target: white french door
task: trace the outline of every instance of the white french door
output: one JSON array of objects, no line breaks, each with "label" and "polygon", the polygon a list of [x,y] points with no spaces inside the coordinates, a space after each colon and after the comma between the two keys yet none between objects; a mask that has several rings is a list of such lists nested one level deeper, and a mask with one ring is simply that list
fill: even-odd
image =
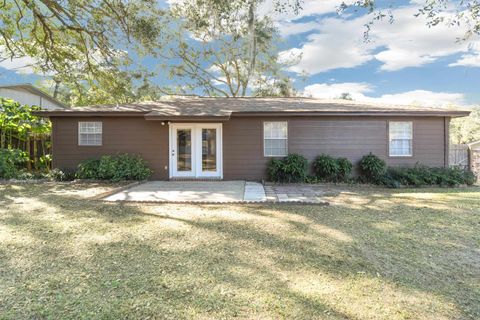
[{"label": "white french door", "polygon": [[222,124],[216,123],[174,123],[170,125],[170,144],[169,148],[170,160],[170,178],[183,177],[201,178],[202,177],[211,177],[222,178],[223,174],[222,167]]}]

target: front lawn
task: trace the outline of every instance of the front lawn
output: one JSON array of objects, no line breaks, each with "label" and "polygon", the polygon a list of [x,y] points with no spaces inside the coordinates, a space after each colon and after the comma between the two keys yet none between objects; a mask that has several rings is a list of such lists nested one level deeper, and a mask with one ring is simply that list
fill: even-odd
[{"label": "front lawn", "polygon": [[92,184],[52,184],[36,184],[0,185],[0,319],[39,318],[82,318],[86,319],[153,318],[180,319],[184,318],[329,319],[479,319],[480,314],[480,188],[398,190],[350,188],[330,199],[332,206],[274,205],[166,205],[105,203],[87,198],[110,187]]}]

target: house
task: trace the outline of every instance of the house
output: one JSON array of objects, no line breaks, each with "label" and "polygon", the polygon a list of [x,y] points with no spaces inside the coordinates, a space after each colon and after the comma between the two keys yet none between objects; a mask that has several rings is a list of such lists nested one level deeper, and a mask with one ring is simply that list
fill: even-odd
[{"label": "house", "polygon": [[32,85],[27,83],[27,84],[0,85],[0,97],[14,100],[18,102],[23,105],[33,105],[41,107],[43,109],[54,109],[67,107],[64,104],[53,97],[42,91]]},{"label": "house", "polygon": [[359,103],[345,100],[330,101],[308,98],[190,98],[167,99],[155,102],[68,108],[42,111],[37,113],[49,117],[53,124],[53,166],[59,168],[75,168],[81,160],[99,157],[104,154],[129,153],[141,155],[154,171],[153,179],[203,178],[260,180],[265,177],[267,164],[271,158],[284,156],[290,153],[299,153],[311,160],[323,153],[339,157],[346,157],[354,163],[370,152],[384,159],[388,165],[413,165],[418,162],[430,166],[448,166],[449,121],[453,117],[467,116],[470,111],[409,106],[389,106]]}]

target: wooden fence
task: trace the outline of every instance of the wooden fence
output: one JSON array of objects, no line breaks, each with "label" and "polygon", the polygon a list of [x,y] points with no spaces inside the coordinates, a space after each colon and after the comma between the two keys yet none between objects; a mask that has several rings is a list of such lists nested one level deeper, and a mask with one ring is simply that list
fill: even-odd
[{"label": "wooden fence", "polygon": [[470,164],[469,163],[469,150],[468,145],[464,144],[460,144],[458,145],[450,145],[449,154],[449,165],[452,166],[457,166],[465,169],[469,169]]}]

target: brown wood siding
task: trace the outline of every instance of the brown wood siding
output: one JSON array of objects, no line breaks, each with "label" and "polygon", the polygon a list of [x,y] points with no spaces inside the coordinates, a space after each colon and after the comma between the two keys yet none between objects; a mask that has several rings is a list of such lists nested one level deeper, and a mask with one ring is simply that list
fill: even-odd
[{"label": "brown wood siding", "polygon": [[[147,121],[142,117],[107,117],[69,118],[66,117],[62,118],[52,118],[53,126],[53,155],[54,167],[74,169],[80,161],[91,158],[98,158],[105,154],[127,153],[140,155],[148,164],[154,172],[152,179],[168,179],[168,170],[165,170],[165,166],[168,165],[168,126],[156,121]],[[78,121],[102,121],[103,125],[103,137],[102,146],[78,146]]]},{"label": "brown wood siding", "polygon": [[[324,153],[337,157],[346,157],[356,165],[362,156],[371,152],[377,155],[386,161],[388,165],[397,166],[411,166],[420,163],[431,166],[443,166],[445,149],[444,138],[444,117],[395,118],[379,117],[313,117],[309,118],[299,117],[289,117],[288,122],[288,145],[289,153],[298,153],[306,156],[309,161],[314,160],[317,155]],[[258,117],[256,118],[233,118],[224,124],[224,179],[253,179],[257,180],[266,177],[266,167],[270,157],[263,157],[263,121],[285,121],[286,118]],[[413,157],[388,157],[388,120],[397,121],[413,121]]]},{"label": "brown wood siding", "polygon": [[[290,153],[299,153],[304,155],[311,161],[319,154],[324,153],[339,157],[346,157],[356,164],[362,156],[371,152],[386,160],[389,165],[413,165],[418,162],[430,166],[444,166],[445,160],[445,127],[445,118],[441,117],[390,118],[385,117],[248,117],[232,117],[229,121],[223,122],[223,161],[224,179],[229,180],[239,179],[258,180],[266,177],[266,167],[270,157],[263,157],[263,121],[288,121],[289,140],[288,147]],[[143,157],[154,171],[153,179],[168,179],[168,135],[168,125],[162,126],[160,121],[148,121],[140,117],[83,117],[79,118],[53,117],[53,150],[54,166],[60,168],[75,168],[81,160],[98,157],[104,154],[112,154],[123,152],[138,154]],[[413,157],[388,157],[388,120],[401,121],[413,121]],[[78,146],[78,121],[103,121],[103,146]]]}]

